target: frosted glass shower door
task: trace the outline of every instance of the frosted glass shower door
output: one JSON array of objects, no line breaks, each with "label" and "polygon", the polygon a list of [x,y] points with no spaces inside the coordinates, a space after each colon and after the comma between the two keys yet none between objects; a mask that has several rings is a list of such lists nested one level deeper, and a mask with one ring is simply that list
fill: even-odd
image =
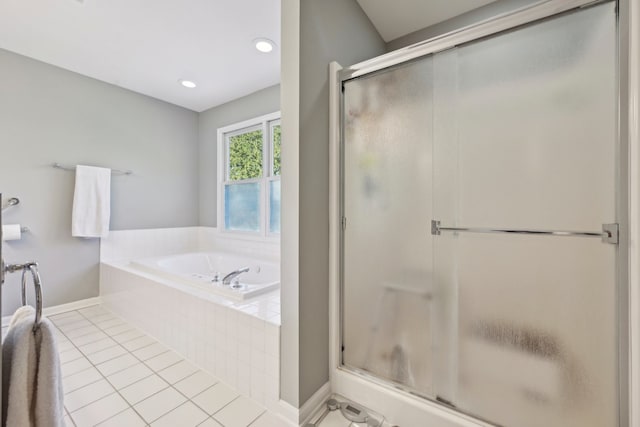
[{"label": "frosted glass shower door", "polygon": [[[615,4],[610,2],[551,19],[440,53],[434,56],[434,216],[443,226],[494,229],[580,231],[599,232],[604,223],[616,223],[616,35]],[[448,345],[455,354],[455,365],[437,385],[439,393],[460,409],[499,425],[523,427],[597,427],[617,425],[617,385],[616,247],[597,238],[443,231],[434,237],[434,286],[446,292],[450,306],[444,308],[457,333]]]},{"label": "frosted glass shower door", "polygon": [[429,396],[432,391],[431,328],[430,324],[432,291],[431,283],[432,239],[429,233],[429,219],[431,215],[432,98],[433,64],[431,58],[344,83],[343,154],[343,206],[346,225],[343,236],[343,364],[404,385]]}]

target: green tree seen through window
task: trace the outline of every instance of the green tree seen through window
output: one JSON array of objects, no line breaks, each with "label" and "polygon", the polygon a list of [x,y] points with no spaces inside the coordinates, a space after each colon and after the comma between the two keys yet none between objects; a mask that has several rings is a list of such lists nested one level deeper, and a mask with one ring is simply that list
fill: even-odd
[{"label": "green tree seen through window", "polygon": [[281,175],[281,125],[273,126],[273,175]]},{"label": "green tree seen through window", "polygon": [[262,166],[263,154],[263,139],[262,130],[256,130],[229,137],[229,179],[231,181],[258,178],[262,178],[263,164]]}]

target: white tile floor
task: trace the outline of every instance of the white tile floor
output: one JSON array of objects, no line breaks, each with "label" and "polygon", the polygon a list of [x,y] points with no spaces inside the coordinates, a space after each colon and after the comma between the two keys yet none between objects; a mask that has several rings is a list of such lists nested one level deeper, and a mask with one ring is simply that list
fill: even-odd
[{"label": "white tile floor", "polygon": [[58,342],[62,366],[67,427],[104,426],[125,427],[147,426],[158,427],[162,426],[181,427],[197,426],[210,427],[284,427],[286,423],[250,399],[241,395],[215,378],[199,369],[175,353],[100,306],[94,306],[49,317],[58,330]]}]

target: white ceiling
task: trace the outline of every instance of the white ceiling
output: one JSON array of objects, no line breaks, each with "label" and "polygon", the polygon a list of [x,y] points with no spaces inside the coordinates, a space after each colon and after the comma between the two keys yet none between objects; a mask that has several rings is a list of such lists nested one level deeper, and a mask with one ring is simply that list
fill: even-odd
[{"label": "white ceiling", "polygon": [[[0,0],[0,47],[14,52],[199,112],[280,82],[280,51],[278,46],[271,54],[260,53],[253,47],[252,39],[265,36],[280,45],[280,0]],[[199,85],[194,89],[187,89],[178,84],[179,79],[193,80]]]},{"label": "white ceiling", "polygon": [[386,42],[446,20],[495,1],[496,0],[356,0],[372,22],[384,40]]}]

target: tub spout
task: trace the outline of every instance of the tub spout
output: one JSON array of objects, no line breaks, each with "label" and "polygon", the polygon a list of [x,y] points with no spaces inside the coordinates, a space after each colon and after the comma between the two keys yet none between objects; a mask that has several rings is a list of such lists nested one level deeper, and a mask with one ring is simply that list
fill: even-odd
[{"label": "tub spout", "polygon": [[229,285],[233,279],[240,275],[240,274],[249,272],[250,271],[250,267],[244,267],[239,269],[238,269],[228,274],[224,277],[222,281],[223,285]]}]

